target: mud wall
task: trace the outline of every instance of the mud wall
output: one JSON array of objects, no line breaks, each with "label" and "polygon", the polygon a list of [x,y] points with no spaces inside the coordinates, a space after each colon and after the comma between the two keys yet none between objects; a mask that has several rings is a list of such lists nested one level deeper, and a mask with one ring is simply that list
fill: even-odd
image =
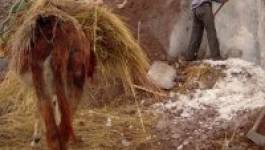
[{"label": "mud wall", "polygon": [[[190,38],[192,22],[190,4],[192,0],[110,0],[104,0],[104,3],[112,7],[114,11],[120,14],[129,25],[134,32],[135,36],[137,37],[139,32],[140,41],[141,45],[146,49],[149,56],[154,59],[165,59],[167,53],[173,56],[178,56],[183,50],[185,53]],[[242,51],[242,58],[265,66],[265,42],[263,42],[265,38],[265,0],[245,0],[241,1],[237,0],[230,0],[223,8],[216,17],[216,23],[218,35],[222,52],[222,55],[229,55],[235,51]],[[0,23],[3,16],[7,13],[6,9],[13,0],[0,0]],[[200,51],[202,56],[203,55],[208,52],[206,35],[204,38]],[[118,4],[124,4],[122,8],[118,8]],[[220,5],[214,5],[214,11]]]},{"label": "mud wall", "polygon": [[125,1],[123,0],[105,0],[104,2],[113,7],[115,11],[122,15],[129,24],[134,33],[137,33],[138,27],[139,22],[141,22],[140,29],[140,39],[141,43],[147,50],[150,57],[154,59],[165,59],[167,49],[169,48],[170,42],[169,38],[171,35],[172,30],[175,24],[180,16],[179,15],[182,10],[181,5],[182,1],[178,0],[151,0],[153,1],[147,0],[124,0],[127,1],[123,8],[119,9],[115,6]]},{"label": "mud wall", "polygon": [[258,4],[256,5],[260,6],[258,8],[259,13],[259,17],[258,34],[258,38],[260,53],[261,53],[260,56],[260,62],[263,67],[265,67],[265,58],[264,60],[265,56],[265,0],[260,0]]},{"label": "mud wall", "polygon": [[[177,56],[181,52],[186,50],[190,38],[192,21],[191,18],[191,11],[190,6],[191,0],[154,0],[151,2],[147,0],[136,1],[132,0],[128,0],[124,8],[119,9],[119,12],[127,17],[129,24],[136,30],[138,21],[142,22],[142,35],[145,40],[142,44],[153,50],[154,53],[161,52],[167,53],[173,56]],[[230,0],[223,8],[216,17],[216,25],[222,53],[225,56],[242,54],[241,57],[246,60],[265,66],[265,61],[262,59],[265,58],[265,42],[263,42],[265,38],[265,5],[264,0],[243,0],[243,2],[238,0]],[[208,52],[208,49],[206,36],[205,36],[200,50],[202,55]],[[108,3],[122,3],[124,0],[113,0]],[[214,11],[220,5],[216,4],[214,6]],[[235,53],[240,52],[242,53],[235,54]],[[159,53],[158,56],[162,56]],[[155,58],[159,58],[156,55]]]},{"label": "mud wall", "polygon": [[260,20],[259,17],[259,11],[261,11],[258,6],[258,3],[262,0],[254,0],[250,1],[246,0],[244,2],[235,0],[230,0],[224,7],[222,11],[218,14],[216,18],[216,22],[218,34],[223,52],[224,53],[228,53],[234,50],[239,50],[243,52],[242,58],[253,62],[260,63],[260,53],[258,37],[258,29]]},{"label": "mud wall", "polygon": [[[262,42],[264,38],[264,0],[254,0],[250,1],[246,0],[242,1],[230,0],[223,8],[216,17],[216,26],[221,48],[222,55],[232,55],[236,51],[241,51],[243,59],[254,62],[260,64],[262,60],[260,58],[264,56],[261,56],[264,50],[264,42]],[[181,14],[182,18],[175,23],[175,28],[173,29],[169,38],[170,42],[169,50],[169,54],[176,55],[187,48],[187,41],[189,40],[190,30],[183,31],[184,27],[189,28],[192,24],[190,19],[187,19],[187,16],[190,16],[190,12],[187,7],[183,7]],[[204,50],[208,52],[207,41],[205,38],[201,48],[202,52]],[[215,4],[213,9],[216,10],[219,5]],[[183,3],[189,3],[187,2],[182,2]]]}]

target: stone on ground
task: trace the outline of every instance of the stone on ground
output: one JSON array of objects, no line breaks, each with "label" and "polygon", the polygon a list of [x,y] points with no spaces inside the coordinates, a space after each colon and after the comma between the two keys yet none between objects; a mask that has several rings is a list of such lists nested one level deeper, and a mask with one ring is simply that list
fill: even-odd
[{"label": "stone on ground", "polygon": [[164,62],[160,61],[155,61],[151,66],[149,71],[147,75],[150,80],[157,86],[160,88],[165,89],[172,89],[176,84],[175,80],[176,78],[176,69],[173,67],[169,65]]}]

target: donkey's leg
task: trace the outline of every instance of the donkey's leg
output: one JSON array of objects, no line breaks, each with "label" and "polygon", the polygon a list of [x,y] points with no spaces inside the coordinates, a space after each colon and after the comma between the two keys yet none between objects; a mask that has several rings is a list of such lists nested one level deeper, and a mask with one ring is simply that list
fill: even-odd
[{"label": "donkey's leg", "polygon": [[58,126],[60,126],[61,120],[61,114],[58,102],[57,97],[55,94],[52,99],[53,107],[54,111],[54,115],[57,127]]},{"label": "donkey's leg", "polygon": [[[53,98],[53,103],[55,118],[57,127],[58,126],[60,126],[61,120],[61,114],[57,98],[55,95]],[[73,132],[71,136],[70,134],[70,138],[71,142],[70,144],[77,144],[82,142],[82,141],[81,137],[76,137],[76,136]],[[72,112],[75,112],[76,109],[72,109],[78,107],[75,105],[77,105],[76,103],[72,104],[72,100],[71,102],[72,96],[71,96],[66,100],[69,100],[68,104],[69,102],[71,109]],[[78,100],[80,99],[78,95],[75,95],[75,99],[79,99]],[[73,116],[72,117],[73,119]]]},{"label": "donkey's leg", "polygon": [[[74,115],[74,114],[78,108],[78,104],[80,103],[82,97],[86,76],[85,64],[86,62],[84,58],[84,52],[80,49],[73,49],[75,50],[71,50],[70,53],[69,60],[67,68],[68,80],[71,81],[67,83],[71,85],[68,87],[72,87],[68,90],[70,96],[69,100],[70,106],[71,104],[72,115]],[[82,142],[81,137],[75,137],[77,136],[73,133],[71,136],[72,140],[73,140],[74,144]]]},{"label": "donkey's leg", "polygon": [[40,62],[35,62],[37,63],[32,64],[32,74],[33,82],[38,100],[38,104],[39,110],[44,121],[46,128],[46,133],[47,143],[50,150],[64,150],[66,149],[64,145],[60,142],[60,134],[57,128],[56,123],[54,118],[54,114],[52,104],[51,98],[49,96],[46,87],[45,89],[45,84],[43,74],[43,67],[38,63]]},{"label": "donkey's leg", "polygon": [[72,113],[67,99],[66,96],[65,90],[66,88],[64,80],[65,79],[63,75],[64,75],[64,65],[61,58],[57,58],[60,56],[55,53],[52,58],[52,59],[51,63],[54,80],[53,80],[55,92],[57,97],[58,105],[60,110],[61,116],[61,121],[59,126],[59,130],[61,135],[62,141],[64,145],[67,145],[68,142],[70,137],[73,132],[72,121]]},{"label": "donkey's leg", "polygon": [[32,138],[31,144],[30,144],[33,149],[40,149],[41,145],[42,129],[40,124],[40,120],[37,120],[34,125],[34,132]]},{"label": "donkey's leg", "polygon": [[64,144],[67,144],[72,133],[73,133],[71,109],[70,108],[64,92],[64,89],[65,87],[61,81],[62,81],[59,76],[56,76],[55,79],[55,89],[58,101],[60,112],[61,110],[61,121],[59,127],[61,128],[59,128],[62,140],[63,143],[64,141]]},{"label": "donkey's leg", "polygon": [[[69,91],[71,95],[68,98],[69,101],[68,102],[70,105],[70,107],[72,114],[71,118],[73,119],[75,113],[78,107],[78,105],[81,99],[81,96],[80,91],[75,91],[78,89],[73,88],[75,89],[71,89],[71,91]],[[82,138],[80,136],[76,136],[75,132],[73,131],[70,136],[71,144],[78,144],[82,142]]]}]

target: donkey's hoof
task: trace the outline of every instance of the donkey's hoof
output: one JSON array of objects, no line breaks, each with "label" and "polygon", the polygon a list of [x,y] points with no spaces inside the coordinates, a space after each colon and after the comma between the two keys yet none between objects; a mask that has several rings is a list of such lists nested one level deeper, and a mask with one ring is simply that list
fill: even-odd
[{"label": "donkey's hoof", "polygon": [[34,137],[30,144],[30,146],[31,146],[33,150],[40,150],[41,148],[41,141],[40,143],[41,139],[40,137]]}]

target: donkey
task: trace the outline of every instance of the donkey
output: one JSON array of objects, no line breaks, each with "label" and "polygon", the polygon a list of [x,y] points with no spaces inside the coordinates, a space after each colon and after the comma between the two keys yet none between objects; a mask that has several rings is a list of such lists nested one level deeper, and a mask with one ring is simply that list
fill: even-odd
[{"label": "donkey", "polygon": [[[90,48],[89,40],[86,37],[81,28],[77,28],[73,22],[69,21],[63,21],[54,15],[43,16],[39,15],[36,21],[36,27],[34,30],[34,37],[31,42],[30,49],[19,55],[19,74],[24,78],[29,73],[31,74],[30,78],[38,100],[38,108],[46,129],[46,136],[48,148],[51,150],[66,150],[69,140],[76,140],[72,124],[73,116],[77,106],[82,96],[84,85],[87,79],[92,77],[94,70],[95,62],[95,58]],[[52,100],[56,99],[60,113],[59,122],[57,121]]]}]

